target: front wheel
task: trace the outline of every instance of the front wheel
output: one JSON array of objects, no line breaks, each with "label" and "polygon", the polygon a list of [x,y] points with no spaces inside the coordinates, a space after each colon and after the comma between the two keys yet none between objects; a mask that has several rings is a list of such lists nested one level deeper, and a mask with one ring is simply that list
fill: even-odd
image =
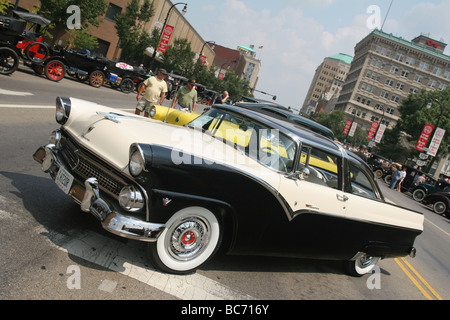
[{"label": "front wheel", "polygon": [[412,196],[415,201],[420,202],[425,198],[426,194],[424,190],[420,189],[416,189],[413,193]]},{"label": "front wheel", "polygon": [[371,272],[380,259],[380,257],[374,257],[364,254],[363,254],[355,260],[351,260],[347,261],[344,262],[344,268],[347,274],[354,277],[360,277]]},{"label": "front wheel", "polygon": [[103,84],[105,80],[105,75],[102,71],[98,70],[96,70],[91,73],[89,77],[89,84],[97,88],[103,85]]},{"label": "front wheel", "polygon": [[179,274],[187,274],[192,272],[211,258],[217,250],[221,241],[222,235],[221,225],[215,214],[206,208],[198,207],[190,207],[181,210],[174,214],[166,224],[166,228],[159,237],[156,243],[148,243],[148,253],[152,263],[155,267],[164,272]]},{"label": "front wheel", "polygon": [[60,81],[63,77],[64,79],[65,71],[65,67],[63,63],[61,61],[57,60],[51,60],[45,65],[44,69],[44,73],[47,79],[51,80],[52,81]]}]

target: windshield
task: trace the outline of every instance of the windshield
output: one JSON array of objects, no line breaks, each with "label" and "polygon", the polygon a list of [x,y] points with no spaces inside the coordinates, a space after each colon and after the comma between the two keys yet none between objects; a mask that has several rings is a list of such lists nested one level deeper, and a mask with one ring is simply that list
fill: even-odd
[{"label": "windshield", "polygon": [[258,161],[264,165],[281,172],[288,172],[292,171],[297,147],[294,141],[279,131],[245,116],[219,109],[212,109],[197,118],[186,126],[201,130],[210,134],[216,138],[228,143],[232,143],[237,148],[241,150],[250,157]]}]

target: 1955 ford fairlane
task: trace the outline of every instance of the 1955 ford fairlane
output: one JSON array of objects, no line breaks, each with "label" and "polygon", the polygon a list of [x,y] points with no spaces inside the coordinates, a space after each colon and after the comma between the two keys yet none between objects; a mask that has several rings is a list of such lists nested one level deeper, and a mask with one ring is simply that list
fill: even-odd
[{"label": "1955 ford fairlane", "polygon": [[345,270],[355,277],[371,272],[378,259],[415,255],[414,241],[423,231],[424,218],[422,214],[386,202],[369,168],[359,159],[331,140],[291,123],[238,107],[226,105],[216,105],[185,126],[177,126],[78,99],[58,97],[56,101],[56,121],[62,126],[51,134],[49,143],[39,148],[33,158],[40,163],[43,171],[48,172],[63,192],[80,204],[81,210],[95,215],[106,230],[123,237],[147,242],[150,261],[161,271],[180,274],[193,272],[213,256],[221,246],[228,254],[284,256],[344,261]]}]

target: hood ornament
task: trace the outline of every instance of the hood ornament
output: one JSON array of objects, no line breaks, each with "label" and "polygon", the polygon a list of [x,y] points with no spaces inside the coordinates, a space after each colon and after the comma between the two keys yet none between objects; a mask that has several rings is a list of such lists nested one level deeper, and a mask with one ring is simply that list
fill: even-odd
[{"label": "hood ornament", "polygon": [[162,199],[163,203],[163,206],[166,206],[173,200],[168,198],[164,198]]}]

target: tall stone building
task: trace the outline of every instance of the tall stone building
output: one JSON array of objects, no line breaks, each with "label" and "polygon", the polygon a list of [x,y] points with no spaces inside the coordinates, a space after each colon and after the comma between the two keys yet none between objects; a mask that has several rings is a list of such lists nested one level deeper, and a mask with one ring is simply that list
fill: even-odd
[{"label": "tall stone building", "polygon": [[443,90],[450,85],[450,56],[443,54],[447,44],[431,38],[426,35],[421,35],[410,41],[379,30],[374,30],[355,46],[355,56],[348,75],[335,108],[344,112],[347,119],[355,119],[359,126],[368,131],[373,121],[380,121],[389,128],[394,127],[400,118],[398,108],[404,98],[410,94],[418,92],[424,88],[428,90]]},{"label": "tall stone building", "polygon": [[334,56],[328,57],[320,64],[315,73],[301,110],[302,113],[307,114],[331,111],[335,105],[331,102],[336,100],[340,93],[345,80],[350,69],[351,62],[353,61],[353,57],[346,54],[341,53]]}]

